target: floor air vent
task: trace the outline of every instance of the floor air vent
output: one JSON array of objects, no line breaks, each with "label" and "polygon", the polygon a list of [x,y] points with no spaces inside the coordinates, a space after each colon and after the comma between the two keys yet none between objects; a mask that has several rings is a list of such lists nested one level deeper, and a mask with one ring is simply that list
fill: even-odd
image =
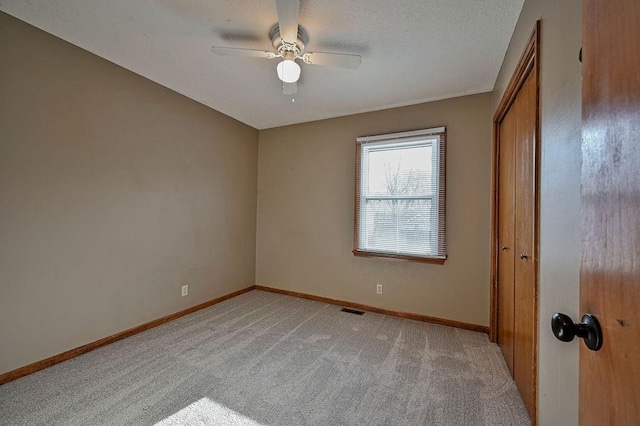
[{"label": "floor air vent", "polygon": [[358,315],[362,315],[366,312],[353,309],[347,308],[342,308],[341,311],[344,312],[345,312]]}]

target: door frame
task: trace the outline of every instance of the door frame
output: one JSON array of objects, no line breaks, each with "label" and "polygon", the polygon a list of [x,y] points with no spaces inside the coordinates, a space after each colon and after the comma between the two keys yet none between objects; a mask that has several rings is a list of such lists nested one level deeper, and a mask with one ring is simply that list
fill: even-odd
[{"label": "door frame", "polygon": [[539,263],[539,189],[540,161],[540,31],[541,21],[538,20],[525,47],[493,118],[491,213],[491,280],[489,337],[492,342],[498,342],[498,282],[497,278],[498,268],[498,180],[500,165],[499,151],[500,143],[500,136],[499,127],[517,96],[527,77],[532,73],[536,85],[535,102],[535,125],[533,170],[534,176],[534,251],[533,255],[534,269],[534,286],[533,309],[534,338],[532,360],[533,360],[532,379],[533,389],[532,426],[537,424],[538,321]]}]

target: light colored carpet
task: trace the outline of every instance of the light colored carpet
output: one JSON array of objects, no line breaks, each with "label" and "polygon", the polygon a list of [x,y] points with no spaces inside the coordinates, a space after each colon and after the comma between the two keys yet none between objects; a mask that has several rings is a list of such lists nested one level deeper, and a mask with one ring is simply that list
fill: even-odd
[{"label": "light colored carpet", "polygon": [[159,327],[107,346],[0,387],[0,424],[5,425],[409,425],[529,425],[530,420],[497,346],[489,342],[485,334],[434,325],[367,312],[363,317],[342,312],[338,306],[255,290]]}]

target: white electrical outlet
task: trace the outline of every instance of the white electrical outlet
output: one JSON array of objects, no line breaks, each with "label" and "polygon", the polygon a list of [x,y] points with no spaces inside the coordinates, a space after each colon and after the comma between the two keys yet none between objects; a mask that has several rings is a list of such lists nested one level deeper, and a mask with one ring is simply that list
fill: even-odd
[{"label": "white electrical outlet", "polygon": [[181,294],[183,297],[188,295],[188,285],[183,285],[181,289]]},{"label": "white electrical outlet", "polygon": [[376,289],[376,293],[380,295],[383,294],[383,285],[381,284],[377,284]]}]

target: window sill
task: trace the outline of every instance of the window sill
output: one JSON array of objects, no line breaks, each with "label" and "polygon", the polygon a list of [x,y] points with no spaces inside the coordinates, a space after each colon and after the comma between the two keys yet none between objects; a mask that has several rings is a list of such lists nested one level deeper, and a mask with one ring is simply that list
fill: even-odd
[{"label": "window sill", "polygon": [[361,257],[369,257],[386,258],[403,260],[423,263],[436,264],[443,265],[446,259],[447,258],[425,257],[415,256],[398,254],[384,253],[363,251],[359,250],[353,250],[354,256]]}]

